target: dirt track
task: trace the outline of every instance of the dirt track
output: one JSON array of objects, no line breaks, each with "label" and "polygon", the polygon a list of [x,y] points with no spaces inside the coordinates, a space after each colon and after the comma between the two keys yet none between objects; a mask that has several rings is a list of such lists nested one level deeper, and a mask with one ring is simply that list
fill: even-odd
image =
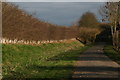
[{"label": "dirt track", "polygon": [[119,65],[115,62],[111,60],[106,56],[104,55],[103,48],[105,46],[101,45],[97,45],[93,47],[84,52],[83,54],[79,56],[78,60],[75,64],[75,68],[72,78],[119,78],[120,80],[120,65]]}]

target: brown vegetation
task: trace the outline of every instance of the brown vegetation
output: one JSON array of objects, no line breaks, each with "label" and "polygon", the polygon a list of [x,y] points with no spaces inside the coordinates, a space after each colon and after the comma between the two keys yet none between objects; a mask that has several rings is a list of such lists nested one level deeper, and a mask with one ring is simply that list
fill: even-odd
[{"label": "brown vegetation", "polygon": [[81,27],[90,27],[94,28],[97,27],[98,23],[96,16],[92,13],[91,12],[88,12],[84,13],[78,22],[78,26]]},{"label": "brown vegetation", "polygon": [[40,40],[38,41],[47,40],[59,40],[75,38],[77,33],[76,29],[75,29],[71,27],[70,28],[62,26],[54,25],[37,19],[25,12],[25,11],[18,9],[18,7],[9,3],[4,3],[6,2],[2,3],[2,16],[3,30],[2,34],[4,38],[7,38],[13,40],[13,39],[24,40],[32,40],[36,41]]},{"label": "brown vegetation", "polygon": [[90,12],[85,12],[87,13],[84,13],[78,22],[79,32],[77,40],[78,40],[86,44],[87,44],[91,43],[95,41],[96,37],[100,32],[101,30],[99,28],[98,24],[99,24],[94,14]]},{"label": "brown vegetation", "polygon": [[86,43],[90,43],[95,41],[96,37],[100,32],[101,31],[97,28],[91,28],[81,27],[79,30],[79,35],[78,36],[82,42],[86,44]]}]

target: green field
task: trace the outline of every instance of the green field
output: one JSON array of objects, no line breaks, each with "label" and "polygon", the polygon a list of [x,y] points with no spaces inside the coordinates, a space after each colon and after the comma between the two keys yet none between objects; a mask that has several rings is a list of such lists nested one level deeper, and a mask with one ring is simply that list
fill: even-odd
[{"label": "green field", "polygon": [[3,50],[3,77],[6,78],[71,78],[72,73],[73,69],[73,65],[76,60],[77,60],[77,56],[82,52],[88,48],[90,47],[86,46],[85,46],[79,42],[75,41],[74,42],[64,43],[54,43],[44,44],[37,46],[26,45],[10,44],[3,44],[2,48]]},{"label": "green field", "polygon": [[109,46],[105,46],[104,51],[107,56],[114,61],[116,61],[119,65],[120,63],[120,54],[116,51],[114,50],[112,45],[107,45]]}]

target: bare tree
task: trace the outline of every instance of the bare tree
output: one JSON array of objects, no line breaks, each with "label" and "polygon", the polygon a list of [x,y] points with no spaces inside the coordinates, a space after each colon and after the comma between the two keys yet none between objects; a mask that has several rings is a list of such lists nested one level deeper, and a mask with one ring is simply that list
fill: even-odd
[{"label": "bare tree", "polygon": [[85,12],[87,13],[84,13],[78,22],[78,26],[81,27],[97,27],[98,22],[95,15],[94,14],[90,12]]},{"label": "bare tree", "polygon": [[107,2],[107,4],[106,2],[104,6],[100,8],[100,13],[103,17],[102,21],[108,21],[111,26],[111,31],[112,35],[113,45],[116,49],[119,49],[120,45],[119,47],[120,43],[120,39],[119,41],[120,37],[119,33],[120,31],[119,32],[120,26],[119,27],[120,22],[120,18],[119,20],[120,16],[120,2]]}]

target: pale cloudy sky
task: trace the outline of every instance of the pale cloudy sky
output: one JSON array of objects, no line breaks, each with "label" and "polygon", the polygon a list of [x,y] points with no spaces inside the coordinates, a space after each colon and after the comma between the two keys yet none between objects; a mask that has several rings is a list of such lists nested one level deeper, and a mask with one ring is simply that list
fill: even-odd
[{"label": "pale cloudy sky", "polygon": [[19,5],[19,9],[20,8],[31,14],[35,13],[34,17],[38,17],[36,18],[49,22],[53,24],[62,25],[70,26],[73,22],[77,21],[82,15],[84,13],[88,11],[93,12],[95,14],[99,21],[100,21],[101,17],[98,10],[100,7],[101,6],[105,3],[102,2],[14,2],[14,4]]},{"label": "pale cloudy sky", "polygon": [[120,0],[3,0],[1,1],[14,2],[103,2],[112,1],[113,2],[114,1],[115,2]]}]

